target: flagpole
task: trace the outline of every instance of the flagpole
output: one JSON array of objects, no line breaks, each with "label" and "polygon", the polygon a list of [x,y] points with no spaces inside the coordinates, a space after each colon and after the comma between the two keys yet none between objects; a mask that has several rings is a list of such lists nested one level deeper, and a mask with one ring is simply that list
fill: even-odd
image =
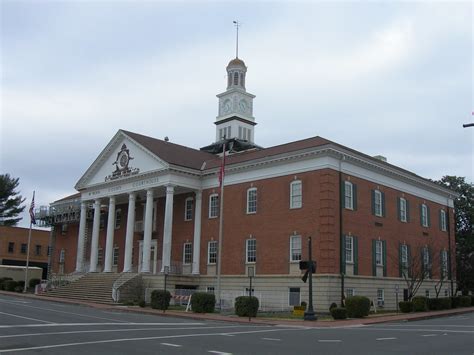
[{"label": "flagpole", "polygon": [[223,167],[221,167],[220,176],[221,176],[220,180],[221,184],[220,200],[219,225],[218,246],[217,265],[217,291],[216,289],[217,297],[217,304],[220,311],[222,310],[221,293],[221,264],[222,250],[223,228],[223,219],[224,219],[223,215],[224,193],[224,179],[225,173],[224,175],[225,163],[225,142],[223,148]]},{"label": "flagpole", "polygon": [[31,241],[32,227],[34,220],[34,210],[33,212],[34,207],[34,203],[35,191],[33,193],[33,197],[30,209],[30,224],[28,237],[27,250],[26,268],[25,271],[25,281],[24,288],[23,292],[26,293],[27,292],[28,284],[28,277],[29,265],[30,247]]}]

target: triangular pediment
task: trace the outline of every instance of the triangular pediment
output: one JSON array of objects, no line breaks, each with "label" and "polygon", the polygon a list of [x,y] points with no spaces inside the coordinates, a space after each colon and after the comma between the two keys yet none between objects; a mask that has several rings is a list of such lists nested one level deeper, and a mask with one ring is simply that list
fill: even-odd
[{"label": "triangular pediment", "polygon": [[169,164],[154,153],[151,152],[145,147],[130,137],[120,129],[76,184],[75,189],[80,190],[108,182],[119,181],[123,181],[144,174],[156,171],[164,170],[169,168]]}]

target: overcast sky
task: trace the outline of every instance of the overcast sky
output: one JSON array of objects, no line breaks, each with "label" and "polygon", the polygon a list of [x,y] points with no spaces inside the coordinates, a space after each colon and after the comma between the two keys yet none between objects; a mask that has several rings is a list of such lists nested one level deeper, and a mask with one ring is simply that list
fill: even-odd
[{"label": "overcast sky", "polygon": [[[198,148],[214,142],[218,99],[214,96],[226,89],[226,65],[235,55],[235,30],[231,21],[241,20],[239,54],[248,67],[246,85],[249,92],[256,95],[254,110],[256,120],[255,143],[267,147],[319,135],[367,154],[387,156],[389,162],[427,178],[438,179],[445,175],[465,176],[469,182],[474,181],[473,162],[473,128],[462,129],[462,124],[473,121],[473,7],[472,2],[323,2],[111,1],[1,1],[1,86],[0,171],[20,178],[20,189],[28,205],[36,189],[36,206],[43,205],[75,192],[74,185],[118,130],[124,129],[162,139],[167,135],[172,142]],[[25,217],[19,226],[28,226],[29,218]]]}]

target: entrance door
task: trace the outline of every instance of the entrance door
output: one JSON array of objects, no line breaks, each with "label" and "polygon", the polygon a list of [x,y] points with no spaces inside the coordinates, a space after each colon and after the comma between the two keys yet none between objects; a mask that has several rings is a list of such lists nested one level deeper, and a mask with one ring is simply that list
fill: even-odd
[{"label": "entrance door", "polygon": [[[151,273],[156,274],[157,270],[157,240],[152,239],[151,242],[150,263],[150,268]],[[143,240],[139,240],[139,257],[138,272],[142,272],[142,267],[143,261],[142,256],[143,258]]]}]

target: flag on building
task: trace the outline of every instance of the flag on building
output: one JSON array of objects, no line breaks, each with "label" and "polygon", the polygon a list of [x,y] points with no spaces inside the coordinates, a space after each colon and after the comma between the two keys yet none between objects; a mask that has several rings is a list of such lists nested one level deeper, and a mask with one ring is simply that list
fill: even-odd
[{"label": "flag on building", "polygon": [[225,152],[225,144],[224,142],[223,149],[223,154],[222,158],[221,165],[218,176],[219,181],[219,185],[221,188],[223,183],[225,172],[225,159],[226,161]]},{"label": "flag on building", "polygon": [[35,196],[35,192],[33,192],[33,196],[30,207],[29,212],[32,224],[36,224],[36,222],[34,212],[35,204],[34,200]]}]

